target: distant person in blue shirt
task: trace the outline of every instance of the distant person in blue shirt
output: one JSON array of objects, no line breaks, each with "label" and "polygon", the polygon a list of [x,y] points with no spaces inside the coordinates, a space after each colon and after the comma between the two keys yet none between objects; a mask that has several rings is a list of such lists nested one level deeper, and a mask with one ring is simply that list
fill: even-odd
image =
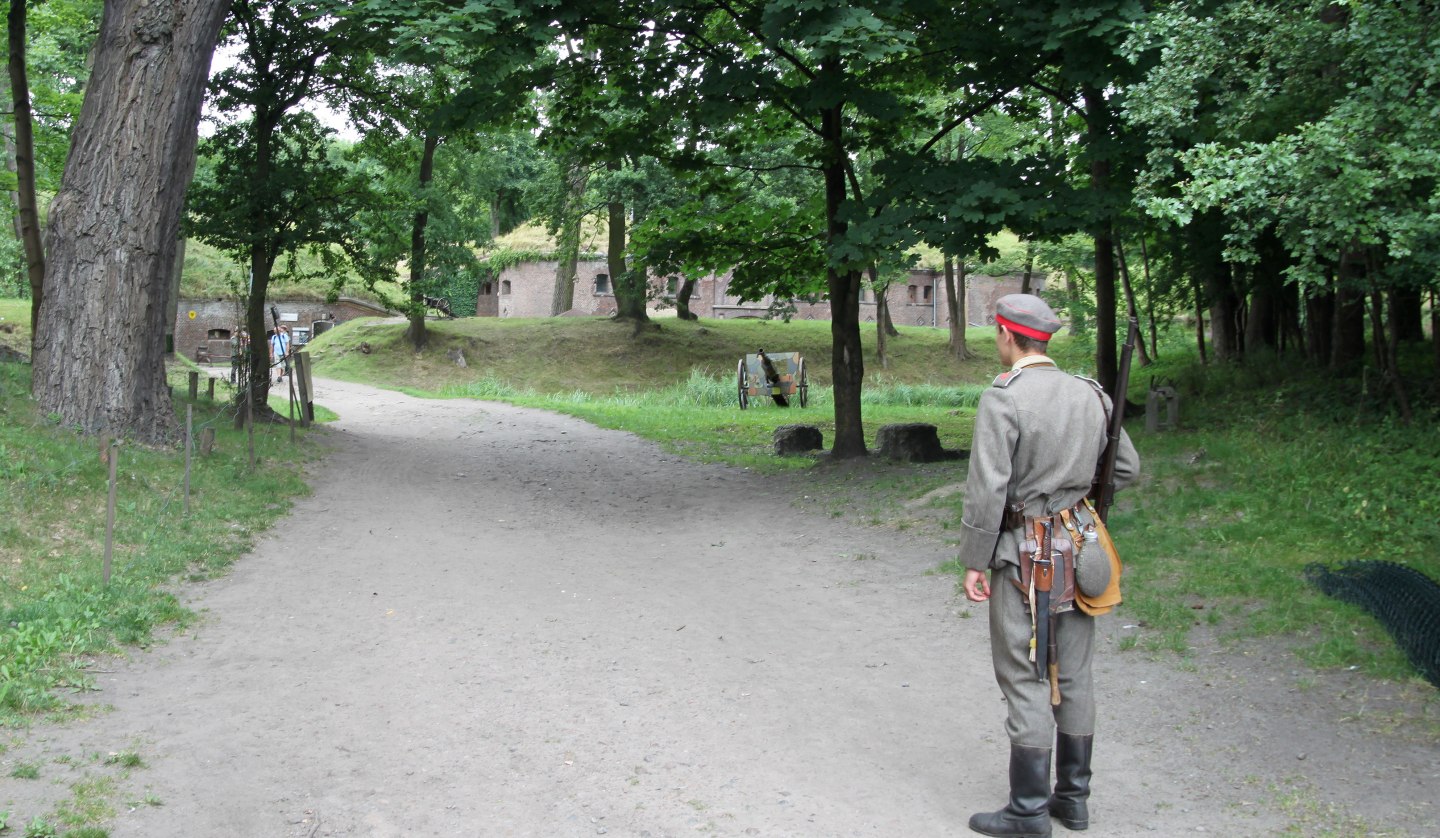
[{"label": "distant person in blue shirt", "polygon": [[276,381],[283,381],[286,367],[285,361],[288,356],[291,344],[288,326],[280,325],[270,338],[270,345],[272,365],[277,370]]}]

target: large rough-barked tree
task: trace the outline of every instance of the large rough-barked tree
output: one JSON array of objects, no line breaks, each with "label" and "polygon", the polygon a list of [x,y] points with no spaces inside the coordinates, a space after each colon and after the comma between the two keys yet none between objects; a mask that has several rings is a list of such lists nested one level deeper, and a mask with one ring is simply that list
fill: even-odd
[{"label": "large rough-barked tree", "polygon": [[184,194],[194,168],[197,128],[208,69],[229,0],[106,0],[94,65],[60,188],[49,209],[45,290],[34,347],[33,392],[42,409],[87,434],[108,433],[156,443],[171,437],[175,420],[165,379],[165,302],[175,258]]}]

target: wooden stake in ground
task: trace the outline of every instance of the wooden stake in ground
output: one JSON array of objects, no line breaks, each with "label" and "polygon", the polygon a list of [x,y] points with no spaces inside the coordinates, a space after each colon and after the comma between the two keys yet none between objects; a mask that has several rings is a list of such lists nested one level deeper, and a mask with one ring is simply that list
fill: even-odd
[{"label": "wooden stake in ground", "polygon": [[117,485],[117,470],[120,440],[111,440],[108,449],[108,462],[109,470],[106,530],[102,570],[102,580],[104,585],[108,586],[111,578]]},{"label": "wooden stake in ground", "polygon": [[183,488],[183,512],[188,517],[190,510],[190,483],[193,447],[193,405],[187,405],[187,413],[185,435],[185,458]]},{"label": "wooden stake in ground", "polygon": [[253,472],[256,462],[254,440],[253,415],[253,388],[247,384],[245,402],[245,422],[247,433],[249,452],[249,467]]},{"label": "wooden stake in ground", "polygon": [[287,353],[284,360],[285,375],[288,383],[289,399],[290,441],[292,445],[296,442],[297,398],[295,380],[295,369],[291,361],[291,353]]}]

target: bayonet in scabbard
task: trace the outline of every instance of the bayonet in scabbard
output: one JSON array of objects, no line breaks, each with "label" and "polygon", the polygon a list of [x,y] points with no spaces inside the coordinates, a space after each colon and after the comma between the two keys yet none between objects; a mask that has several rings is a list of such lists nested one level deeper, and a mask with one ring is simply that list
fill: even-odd
[{"label": "bayonet in scabbard", "polygon": [[1051,615],[1051,595],[1054,578],[1054,567],[1052,557],[1053,546],[1050,520],[1042,520],[1036,523],[1042,531],[1039,535],[1040,549],[1033,562],[1032,576],[1036,593],[1034,612],[1037,672],[1039,680],[1046,680],[1051,666],[1050,656],[1055,648]]}]

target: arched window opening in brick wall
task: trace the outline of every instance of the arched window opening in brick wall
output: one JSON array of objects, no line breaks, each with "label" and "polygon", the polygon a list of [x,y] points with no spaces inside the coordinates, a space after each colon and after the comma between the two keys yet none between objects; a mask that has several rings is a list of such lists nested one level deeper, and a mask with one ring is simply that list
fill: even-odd
[{"label": "arched window opening in brick wall", "polygon": [[511,280],[502,280],[500,292],[503,295],[509,295],[511,292]]},{"label": "arched window opening in brick wall", "polygon": [[207,332],[207,340],[229,340],[232,334],[229,329],[218,328],[214,329],[209,329]]},{"label": "arched window opening in brick wall", "polygon": [[610,292],[609,283],[609,278],[608,274],[600,273],[595,276],[594,286],[596,294],[607,294]]}]

